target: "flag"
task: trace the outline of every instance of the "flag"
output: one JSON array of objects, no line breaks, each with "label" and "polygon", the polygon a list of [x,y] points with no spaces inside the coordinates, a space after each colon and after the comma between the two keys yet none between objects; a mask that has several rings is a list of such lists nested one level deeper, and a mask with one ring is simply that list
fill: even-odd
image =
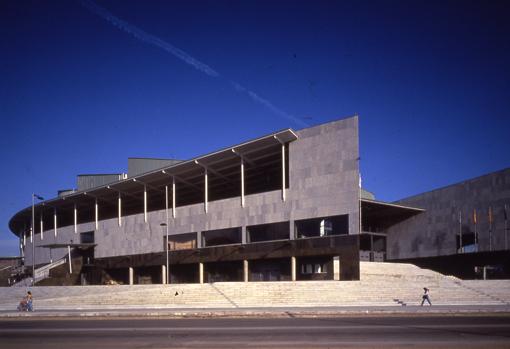
[{"label": "flag", "polygon": [[489,208],[488,214],[489,222],[491,225],[493,221],[492,213],[492,209],[490,205]]},{"label": "flag", "polygon": [[477,224],[477,220],[476,209],[474,209],[473,212],[473,220],[474,224]]},{"label": "flag", "polygon": [[39,200],[44,200],[44,198],[36,194],[33,194],[35,198],[37,198]]}]

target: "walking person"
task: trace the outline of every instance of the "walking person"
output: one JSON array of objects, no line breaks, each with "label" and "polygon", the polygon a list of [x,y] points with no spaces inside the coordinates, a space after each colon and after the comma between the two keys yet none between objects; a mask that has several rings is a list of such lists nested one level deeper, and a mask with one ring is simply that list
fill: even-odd
[{"label": "walking person", "polygon": [[432,305],[431,302],[429,295],[429,289],[425,287],[423,289],[424,291],[424,295],[423,293],[421,305],[422,307],[424,303],[426,300],[429,304],[430,307]]}]

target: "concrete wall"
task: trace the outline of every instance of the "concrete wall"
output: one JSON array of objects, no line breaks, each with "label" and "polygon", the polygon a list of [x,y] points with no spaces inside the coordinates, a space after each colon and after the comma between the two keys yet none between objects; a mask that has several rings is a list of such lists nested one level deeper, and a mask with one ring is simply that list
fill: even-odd
[{"label": "concrete wall", "polygon": [[388,229],[387,250],[387,259],[399,259],[449,255],[456,254],[456,237],[461,228],[459,222],[459,211],[462,216],[462,228],[463,234],[474,231],[473,210],[476,209],[477,215],[477,229],[481,251],[489,251],[489,224],[488,211],[491,206],[493,215],[492,238],[492,249],[500,250],[505,248],[504,215],[503,208],[505,203],[510,208],[510,168],[415,196],[400,200],[396,203],[427,209],[426,212],[418,215]]},{"label": "concrete wall", "polygon": [[[349,214],[349,235],[359,233],[358,140],[358,117],[353,117],[297,131],[299,139],[289,144],[289,186],[285,202],[280,190],[245,196],[245,208],[241,207],[240,197],[209,202],[207,215],[202,204],[196,204],[177,208],[175,220],[170,215],[169,234],[177,234],[286,221],[292,222],[301,219],[345,214]],[[159,225],[165,221],[165,210],[148,212],[148,223],[144,223],[144,213],[122,217],[122,227],[118,226],[117,218],[100,221],[99,228],[95,233],[95,254],[97,258],[157,252],[164,251],[163,237],[166,231]],[[94,222],[78,225],[78,234],[74,234],[74,225],[58,229],[58,237],[55,241],[53,230],[46,231],[44,241],[40,241],[38,233],[36,237],[36,246],[55,242],[62,243],[73,241],[79,243],[79,233],[94,230]],[[38,248],[36,263],[49,262],[49,252],[44,249]],[[31,265],[31,245],[27,239],[26,256],[26,264]],[[65,255],[66,251],[62,250],[53,252],[53,257]]]}]

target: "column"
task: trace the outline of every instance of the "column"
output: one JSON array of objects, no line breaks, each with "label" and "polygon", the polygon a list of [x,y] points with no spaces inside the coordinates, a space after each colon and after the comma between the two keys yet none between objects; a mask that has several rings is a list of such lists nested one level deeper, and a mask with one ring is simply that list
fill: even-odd
[{"label": "column", "polygon": [[289,223],[289,239],[291,240],[295,240],[297,238],[296,235],[296,231],[295,224],[294,220],[290,220]]},{"label": "column", "polygon": [[337,281],[340,281],[340,258],[339,256],[335,256],[334,258],[333,256],[333,279]]},{"label": "column", "polygon": [[118,225],[119,227],[122,226],[122,222],[121,215],[122,212],[121,207],[122,204],[121,199],[121,195],[119,191],[118,196]]},{"label": "column", "polygon": [[161,265],[162,280],[162,284],[166,284],[168,283],[167,280],[166,269],[166,265]]},{"label": "column", "polygon": [[176,190],[175,177],[172,177],[172,215],[175,220],[176,214]]},{"label": "column", "polygon": [[75,202],[74,207],[74,233],[77,233],[77,207]]},{"label": "column", "polygon": [[242,240],[242,244],[246,244],[247,242],[247,231],[246,226],[243,225],[241,228],[242,229],[241,231],[242,237],[241,235]]},{"label": "column", "polygon": [[285,160],[285,144],[282,143],[282,200],[285,201],[286,199],[286,188],[285,190],[286,184],[286,180],[285,175],[286,171]]},{"label": "column", "polygon": [[296,281],[296,258],[297,257],[293,256],[291,258],[291,279],[292,281]]},{"label": "column", "polygon": [[134,283],[134,271],[133,267],[129,267],[129,285],[133,285]]},{"label": "column", "polygon": [[202,233],[203,232],[199,231],[197,233],[197,248],[202,248],[203,246],[202,241],[203,243],[202,237]]},{"label": "column", "polygon": [[96,197],[95,200],[95,229],[98,230],[98,201]]},{"label": "column", "polygon": [[199,262],[199,283],[202,284],[204,283],[204,266],[202,262]]},{"label": "column", "polygon": [[249,276],[249,264],[248,260],[243,260],[243,278],[244,282],[248,282]]},{"label": "column", "polygon": [[245,205],[245,195],[244,172],[244,160],[242,156],[241,158],[241,206],[244,207]]},{"label": "column", "polygon": [[69,273],[72,274],[72,265],[71,252],[70,245],[68,245],[68,259],[69,269]]},{"label": "column", "polygon": [[144,222],[147,223],[147,187],[144,183]]},{"label": "column", "polygon": [[40,216],[40,237],[42,241],[44,237],[43,233],[44,235],[43,219],[43,215],[41,211]]},{"label": "column", "polygon": [[204,205],[205,213],[209,212],[208,211],[208,173],[207,168],[205,168],[205,172],[204,181],[205,181],[204,186],[204,192],[205,190],[204,197]]},{"label": "column", "polygon": [[55,207],[54,209],[54,235],[56,239],[57,236],[57,211]]}]

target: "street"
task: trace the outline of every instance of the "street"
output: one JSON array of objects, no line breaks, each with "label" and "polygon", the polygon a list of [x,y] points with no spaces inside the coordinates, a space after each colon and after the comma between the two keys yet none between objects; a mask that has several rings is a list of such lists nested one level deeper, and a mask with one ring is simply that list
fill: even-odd
[{"label": "street", "polygon": [[180,347],[193,348],[275,348],[330,348],[334,347],[351,348],[385,347],[444,348],[464,347],[473,348],[510,348],[510,315],[452,316],[408,316],[359,316],[328,318],[224,319],[143,319],[139,318],[127,319],[100,319],[96,318],[64,319],[37,319],[25,318],[0,320],[0,345],[2,349],[13,348],[98,348],[176,348]]}]

